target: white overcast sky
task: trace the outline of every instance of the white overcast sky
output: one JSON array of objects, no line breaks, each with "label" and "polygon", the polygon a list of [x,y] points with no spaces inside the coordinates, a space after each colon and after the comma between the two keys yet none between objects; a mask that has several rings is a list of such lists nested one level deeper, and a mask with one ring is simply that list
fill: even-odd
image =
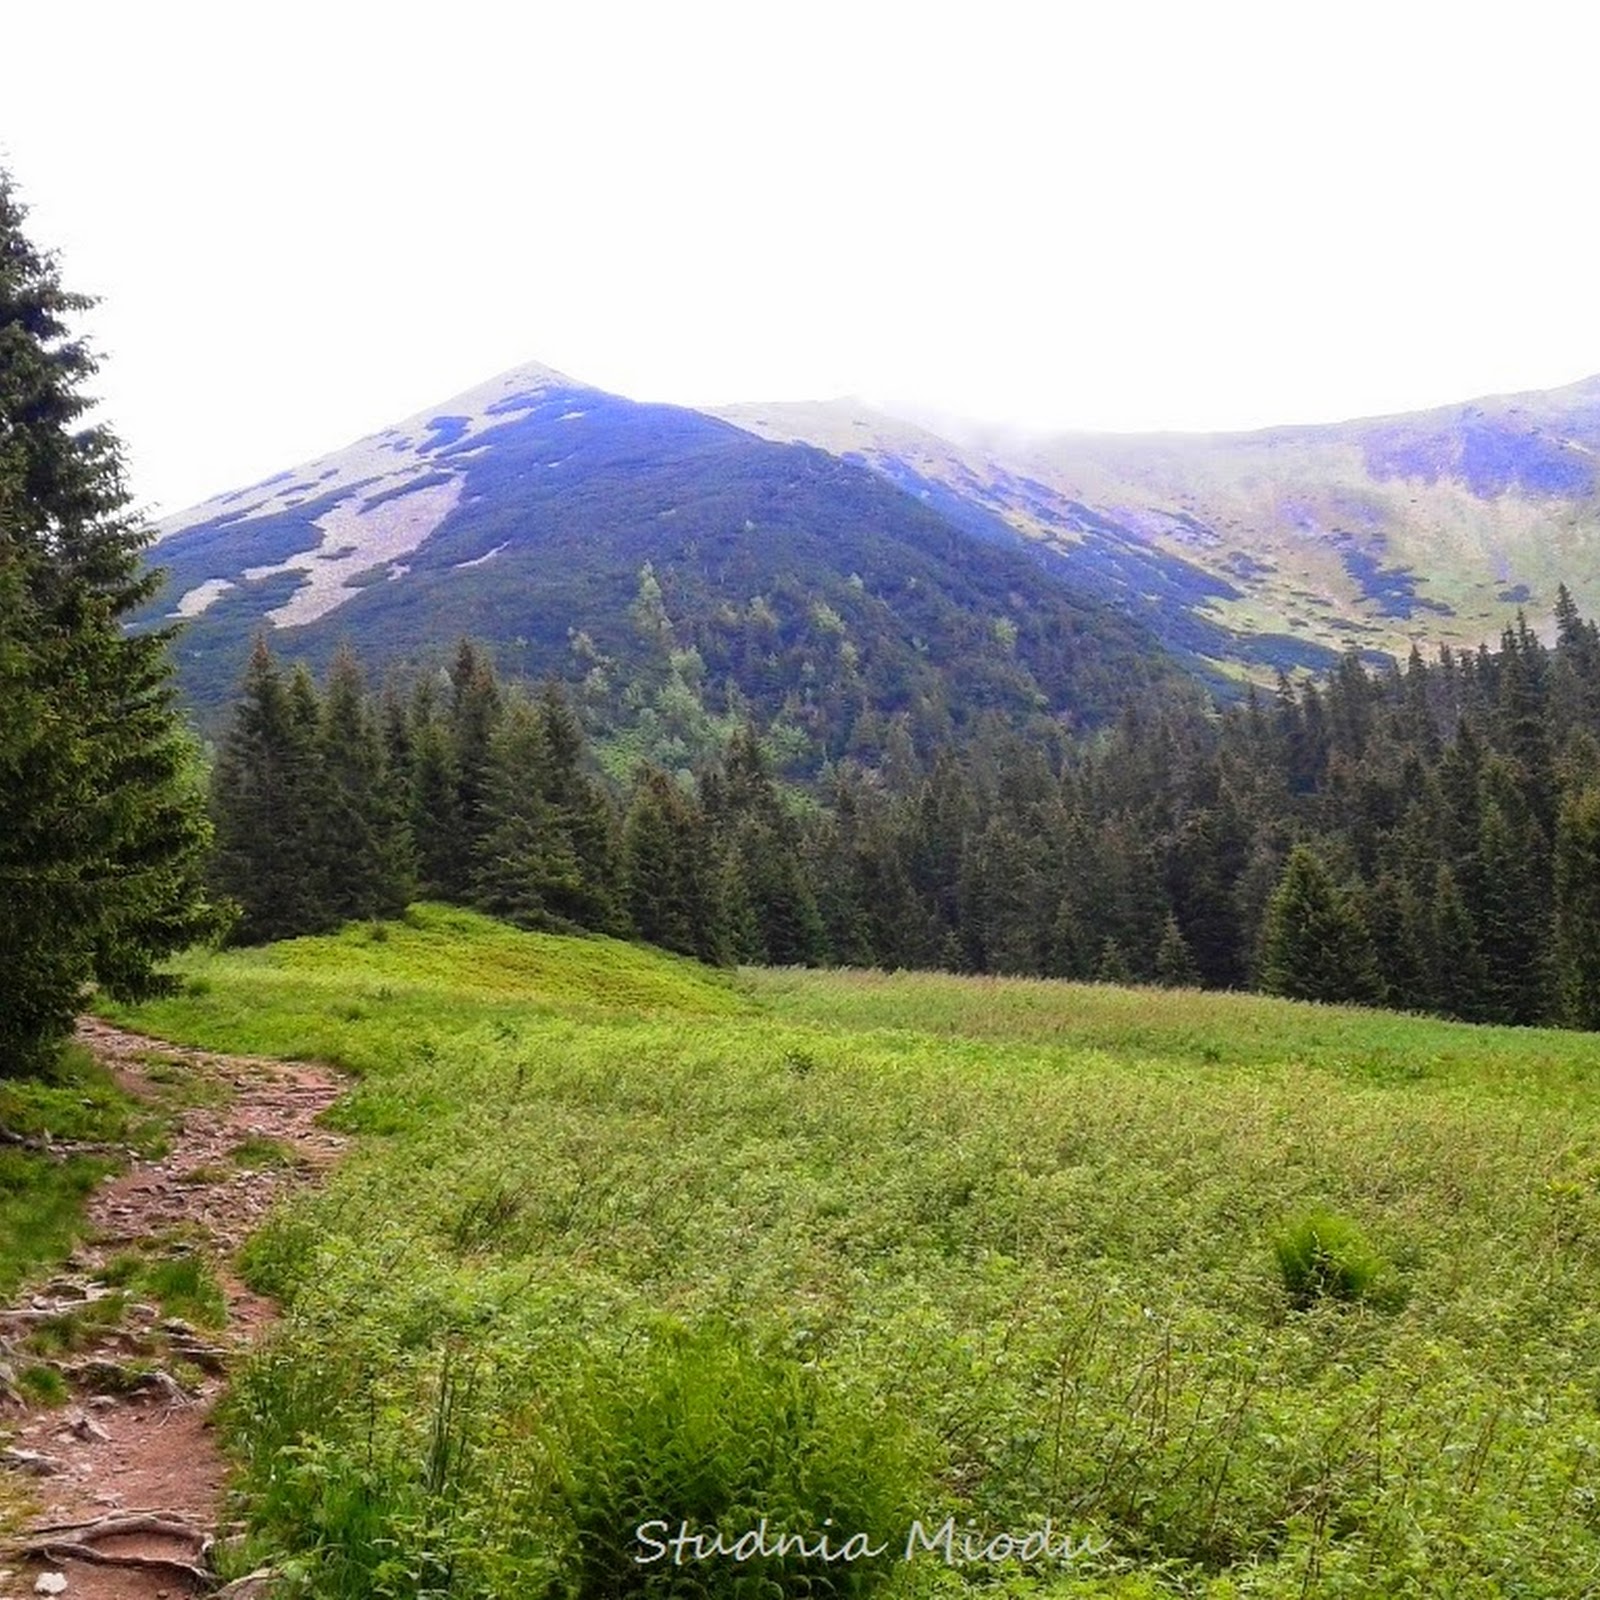
[{"label": "white overcast sky", "polygon": [[1592,5],[1206,0],[1202,3],[810,0],[381,4],[79,2],[6,8],[0,154],[27,206],[33,242],[58,252],[65,283],[103,298],[87,327],[105,362],[97,383],[145,508],[169,512],[337,447],[529,359],[629,396],[694,404],[854,394],[1037,427],[1218,429],[1365,415],[1568,381],[1600,370],[1600,240],[1595,83],[1600,14]]}]

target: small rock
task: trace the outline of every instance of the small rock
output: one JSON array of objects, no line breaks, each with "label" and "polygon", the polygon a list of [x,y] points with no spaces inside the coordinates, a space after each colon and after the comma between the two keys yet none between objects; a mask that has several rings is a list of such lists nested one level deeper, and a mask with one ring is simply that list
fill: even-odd
[{"label": "small rock", "polygon": [[104,1442],[109,1441],[110,1435],[86,1414],[81,1414],[69,1419],[68,1428],[78,1440]]},{"label": "small rock", "polygon": [[67,1589],[68,1581],[64,1574],[57,1572],[40,1573],[34,1584],[34,1593],[42,1595],[59,1595]]},{"label": "small rock", "polygon": [[55,1458],[40,1452],[17,1448],[9,1448],[0,1453],[0,1463],[17,1470],[37,1476],[56,1476],[65,1470],[63,1463]]},{"label": "small rock", "polygon": [[115,1395],[101,1394],[89,1397],[87,1404],[90,1408],[98,1410],[108,1410],[116,1408],[119,1403]]}]

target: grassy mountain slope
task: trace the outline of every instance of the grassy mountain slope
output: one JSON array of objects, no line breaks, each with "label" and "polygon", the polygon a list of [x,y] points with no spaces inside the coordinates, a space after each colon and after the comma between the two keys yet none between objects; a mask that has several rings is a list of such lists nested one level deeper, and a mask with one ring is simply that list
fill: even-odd
[{"label": "grassy mountain slope", "polygon": [[1350,645],[1403,655],[1413,639],[1473,646],[1499,632],[1508,606],[1523,602],[1545,615],[1563,579],[1585,610],[1600,605],[1600,377],[1563,388],[1378,419],[1227,435],[1069,435],[1038,439],[959,423],[945,427],[950,436],[842,401],[823,406],[740,406],[720,413],[768,438],[803,439],[866,463],[954,515],[953,500],[1010,525],[1065,562],[1067,572],[1147,615],[1169,645],[1248,669],[1277,661],[1317,665]]},{"label": "grassy mountain slope", "polygon": [[[360,1074],[337,1115],[358,1146],[327,1189],[280,1216],[247,1252],[253,1278],[289,1298],[282,1332],[238,1379],[229,1422],[257,1544],[243,1560],[289,1557],[315,1594],[364,1596],[401,1583],[481,1597],[747,1590],[756,1573],[724,1557],[682,1569],[637,1565],[634,1527],[649,1516],[737,1534],[765,1513],[784,1531],[873,1529],[895,1549],[849,1593],[1134,1596],[1587,1596],[1600,1578],[1600,1440],[1591,1377],[1600,1358],[1591,1284],[1600,1237],[1594,1040],[1233,996],[921,975],[749,972],[730,978],[625,945],[525,935],[468,914],[419,906],[402,923],[187,961],[188,992],[120,1018],[207,1047],[319,1055]],[[1286,1223],[1333,1211],[1364,1236],[1376,1275],[1357,1299],[1292,1294],[1273,1249]],[[909,1522],[1023,1535],[1048,1518],[1095,1550],[1070,1562],[901,1560]]]},{"label": "grassy mountain slope", "polygon": [[977,538],[864,468],[806,446],[774,444],[694,411],[629,403],[539,369],[525,369],[320,462],[170,522],[152,557],[172,573],[160,610],[192,619],[177,649],[183,686],[210,713],[230,695],[253,630],[267,623],[280,652],[321,664],[343,636],[372,664],[437,657],[461,633],[489,640],[504,670],[579,680],[601,720],[624,721],[650,694],[680,688],[717,715],[748,705],[765,719],[783,716],[816,755],[840,753],[864,736],[860,720],[906,712],[920,732],[943,735],[979,711],[1090,722],[1107,714],[1122,689],[1165,670],[1148,633],[1031,562],[1008,528]]}]

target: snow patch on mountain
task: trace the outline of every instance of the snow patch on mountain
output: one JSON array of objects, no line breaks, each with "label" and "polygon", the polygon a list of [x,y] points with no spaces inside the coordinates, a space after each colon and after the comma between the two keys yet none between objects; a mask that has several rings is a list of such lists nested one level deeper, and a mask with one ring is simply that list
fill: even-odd
[{"label": "snow patch on mountain", "polygon": [[250,525],[346,489],[350,493],[312,523],[323,535],[315,548],[238,574],[213,573],[178,596],[171,617],[198,617],[236,584],[293,572],[305,577],[286,603],[266,614],[280,628],[314,621],[361,592],[350,580],[417,549],[459,504],[467,480],[459,465],[485,447],[471,447],[471,439],[538,405],[551,391],[580,391],[585,387],[546,366],[528,363],[326,457],[268,479],[250,489],[219,496],[158,524],[157,542],[208,524],[248,533]]},{"label": "snow patch on mountain", "polygon": [[372,503],[369,497],[354,494],[314,521],[323,538],[316,549],[295,555],[283,562],[246,571],[245,579],[253,581],[284,573],[301,572],[306,578],[285,603],[265,615],[277,627],[291,627],[315,621],[361,591],[348,581],[414,551],[435,531],[460,501],[465,485],[465,477],[453,476],[446,482],[434,483]]}]

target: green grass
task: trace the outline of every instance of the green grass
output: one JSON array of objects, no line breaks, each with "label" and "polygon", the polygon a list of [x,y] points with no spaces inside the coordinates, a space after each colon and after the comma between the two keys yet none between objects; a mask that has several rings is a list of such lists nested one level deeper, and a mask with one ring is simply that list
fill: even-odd
[{"label": "green grass", "polygon": [[181,1318],[212,1329],[224,1325],[227,1314],[225,1297],[211,1263],[182,1240],[154,1241],[150,1250],[124,1252],[105,1265],[99,1277],[125,1291],[124,1300],[129,1297],[155,1301],[164,1316]]},{"label": "green grass", "polygon": [[228,1153],[229,1159],[235,1166],[249,1170],[291,1167],[298,1164],[298,1158],[291,1146],[280,1140],[259,1134],[250,1134],[236,1144]]},{"label": "green grass", "polygon": [[[284,1210],[245,1252],[251,1280],[287,1299],[285,1322],[236,1383],[229,1417],[259,1557],[286,1562],[315,1595],[619,1593],[620,1551],[651,1513],[737,1534],[761,1515],[854,1517],[888,1535],[912,1516],[1022,1535],[1048,1518],[1098,1552],[1065,1565],[947,1567],[941,1558],[829,1567],[815,1593],[1085,1595],[1578,1597],[1600,1586],[1600,1105],[1595,1037],[1460,1025],[1244,997],[924,976],[749,972],[733,980],[632,946],[525,935],[473,916],[423,907],[391,928],[195,960],[190,994],[121,1017],[188,1043],[336,1060],[361,1075],[334,1117],[360,1139],[324,1189]],[[1322,1212],[1341,1218],[1382,1273],[1382,1293],[1347,1298],[1294,1293],[1274,1251],[1289,1225]],[[708,1594],[735,1594],[753,1572],[725,1557],[675,1574]],[[634,1564],[637,1592],[667,1594],[673,1570]]]},{"label": "green grass", "polygon": [[[116,1166],[115,1160],[101,1155],[58,1155],[19,1146],[0,1145],[0,1298],[9,1297],[27,1279],[64,1260],[82,1233],[84,1201],[97,1180]],[[128,1146],[146,1151],[157,1147],[159,1120],[116,1087],[109,1073],[78,1046],[69,1046],[49,1073],[31,1079],[0,1079],[0,1127],[30,1139]]]}]

